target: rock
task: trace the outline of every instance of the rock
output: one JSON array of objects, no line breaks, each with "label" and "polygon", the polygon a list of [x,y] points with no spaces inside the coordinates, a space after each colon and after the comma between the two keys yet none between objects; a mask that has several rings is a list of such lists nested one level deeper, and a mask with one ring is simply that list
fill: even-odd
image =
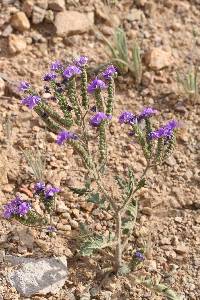
[{"label": "rock", "polygon": [[56,211],[60,213],[66,213],[70,210],[68,208],[63,201],[59,201],[56,207]]},{"label": "rock", "polygon": [[173,62],[171,55],[171,52],[163,50],[159,48],[153,48],[146,54],[145,59],[146,62],[149,67],[154,70],[159,70],[164,68],[170,66]]},{"label": "rock", "polygon": [[145,16],[142,10],[134,8],[134,9],[131,10],[128,14],[126,18],[127,20],[132,22],[135,21],[141,21],[145,19]]},{"label": "rock", "polygon": [[[57,33],[60,36],[79,34],[89,31],[90,29],[94,23],[94,14],[93,12],[87,13],[82,13],[75,11],[64,11],[66,12],[61,12],[56,15],[55,20],[55,25]],[[76,20],[76,22],[73,21]]]},{"label": "rock", "polygon": [[187,254],[189,249],[188,248],[188,247],[182,244],[179,245],[174,249],[176,253],[180,254],[181,255]]},{"label": "rock", "polygon": [[5,37],[9,36],[13,31],[13,29],[11,25],[10,24],[6,26],[2,33],[2,36]]},{"label": "rock", "polygon": [[0,96],[3,96],[5,92],[5,84],[4,80],[0,77]]},{"label": "rock", "polygon": [[23,2],[22,9],[27,16],[30,17],[31,17],[32,11],[33,11],[33,7],[34,5],[33,0],[26,0]]},{"label": "rock", "polygon": [[146,215],[151,216],[153,212],[152,213],[152,208],[148,207],[144,207],[142,210],[142,213]]},{"label": "rock", "polygon": [[26,297],[31,297],[32,295],[39,294],[45,295],[49,293],[55,294],[61,289],[65,282],[67,278],[67,263],[66,259],[63,255],[62,257],[52,258],[32,259],[28,258],[24,258],[23,262],[19,268],[8,273],[8,280],[11,285],[22,295]]},{"label": "rock", "polygon": [[22,246],[24,246],[28,249],[33,249],[34,239],[33,235],[32,234],[30,229],[28,228],[24,228],[22,229],[17,231],[19,238],[19,240]]},{"label": "rock", "polygon": [[48,0],[34,0],[34,5],[39,7],[45,10],[47,9],[48,5]]},{"label": "rock", "polygon": [[23,37],[23,36],[12,34],[9,36],[8,43],[8,48],[10,53],[13,54],[20,52],[21,52],[26,49],[26,42]]},{"label": "rock", "polygon": [[45,14],[45,21],[49,23],[53,23],[54,19],[54,12],[51,10],[47,10]]},{"label": "rock", "polygon": [[63,224],[59,223],[58,225],[57,223],[57,229],[60,230],[67,231],[71,231],[71,225],[65,224]]},{"label": "rock", "polygon": [[93,203],[85,202],[81,202],[80,205],[81,208],[88,212],[91,212],[94,208],[95,204]]},{"label": "rock", "polygon": [[11,20],[11,24],[13,28],[17,29],[18,31],[23,32],[29,29],[30,29],[30,23],[24,12],[20,11],[18,12],[12,16]]},{"label": "rock", "polygon": [[59,12],[65,10],[65,0],[49,0],[48,4],[48,8],[54,11],[58,11]]},{"label": "rock", "polygon": [[38,24],[42,22],[45,16],[46,10],[37,6],[35,6],[33,7],[32,18],[32,23],[34,24]]}]

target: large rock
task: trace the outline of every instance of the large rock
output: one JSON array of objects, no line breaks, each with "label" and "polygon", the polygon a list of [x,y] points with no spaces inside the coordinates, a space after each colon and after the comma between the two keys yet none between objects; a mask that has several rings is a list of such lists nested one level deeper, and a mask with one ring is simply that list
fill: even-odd
[{"label": "large rock", "polygon": [[94,23],[94,13],[92,12],[86,13],[82,13],[75,11],[65,11],[57,14],[55,20],[55,25],[57,33],[60,36],[64,36],[68,35],[79,34],[89,31],[92,26]]},{"label": "large rock", "polygon": [[12,16],[11,20],[11,24],[13,28],[17,29],[18,31],[23,32],[29,29],[30,27],[30,23],[24,12],[20,11],[18,12]]},{"label": "large rock", "polygon": [[57,12],[65,10],[65,0],[49,0],[48,4],[48,8],[54,11],[59,11]]},{"label": "large rock", "polygon": [[162,49],[158,48],[154,48],[150,50],[145,57],[145,60],[147,64],[151,69],[155,70],[159,70],[164,68],[170,66],[173,62],[172,58],[171,53],[170,51],[166,51]]},{"label": "large rock", "polygon": [[[37,294],[45,295],[49,293],[55,294],[61,289],[65,282],[67,278],[67,263],[66,258],[63,256],[56,258],[45,258],[39,259],[23,258],[23,260],[13,260],[14,265],[17,263],[21,264],[19,268],[8,273],[8,280],[11,285],[22,295],[26,297],[30,297]],[[12,260],[10,260],[12,264]]]},{"label": "large rock", "polygon": [[23,36],[12,34],[11,34],[8,39],[8,44],[9,52],[12,54],[14,54],[22,51],[25,50],[26,46],[26,42],[23,37]]}]

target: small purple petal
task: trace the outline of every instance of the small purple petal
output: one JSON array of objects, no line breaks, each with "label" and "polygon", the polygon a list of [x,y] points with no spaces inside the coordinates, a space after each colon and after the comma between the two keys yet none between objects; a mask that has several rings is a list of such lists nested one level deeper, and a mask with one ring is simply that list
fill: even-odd
[{"label": "small purple petal", "polygon": [[48,200],[52,198],[56,193],[60,192],[60,189],[55,187],[50,187],[46,189],[45,192],[45,199]]},{"label": "small purple petal", "polygon": [[36,194],[38,194],[44,191],[45,189],[45,183],[43,182],[39,182],[35,184],[34,189]]},{"label": "small purple petal", "polygon": [[116,76],[117,72],[116,68],[112,65],[111,65],[109,66],[108,66],[106,70],[102,73],[102,76],[105,78],[103,79],[110,80],[115,74]]},{"label": "small purple petal", "polygon": [[58,71],[58,70],[62,69],[63,65],[62,65],[61,61],[57,60],[57,61],[52,62],[51,67],[50,66],[51,71]]},{"label": "small purple petal", "polygon": [[42,99],[38,96],[34,95],[31,95],[27,97],[23,99],[22,99],[21,103],[25,105],[30,109],[32,109],[36,106],[38,105],[38,104],[41,100]]},{"label": "small purple petal", "polygon": [[22,200],[21,198],[17,196],[16,198],[7,203],[4,207],[4,209],[3,214],[4,218],[9,219],[15,216],[25,216],[31,209],[31,204],[26,201]]},{"label": "small purple petal", "polygon": [[172,120],[168,122],[165,126],[161,127],[157,130],[153,131],[149,134],[149,138],[150,140],[155,139],[164,138],[162,137],[166,138],[170,138],[172,136],[173,132],[179,125],[177,121],[176,120]]},{"label": "small purple petal", "polygon": [[138,251],[136,251],[134,255],[135,258],[140,261],[143,261],[145,258],[142,252]]},{"label": "small purple petal", "polygon": [[29,90],[31,86],[30,83],[26,82],[28,81],[23,81],[21,82],[20,83],[19,88],[20,89],[18,90],[23,92],[28,90],[28,88]]},{"label": "small purple petal", "polygon": [[79,67],[81,67],[87,64],[88,60],[89,59],[85,56],[81,56],[77,58],[74,60],[74,63]]},{"label": "small purple petal", "polygon": [[104,113],[105,112],[100,112],[96,113],[93,117],[91,117],[90,121],[90,125],[94,127],[98,127],[104,119],[105,120],[111,120],[112,118],[112,116]]},{"label": "small purple petal", "polygon": [[137,123],[137,118],[132,112],[126,111],[122,113],[120,114],[122,115],[120,115],[118,120],[120,124],[133,124]]},{"label": "small purple petal", "polygon": [[59,145],[63,145],[65,141],[70,140],[77,140],[78,138],[78,136],[76,134],[69,131],[64,130],[60,132],[57,137],[56,143]]},{"label": "small purple petal", "polygon": [[48,73],[44,75],[43,80],[46,81],[51,81],[56,79],[57,75],[53,73]]},{"label": "small purple petal", "polygon": [[65,78],[69,79],[74,76],[77,75],[81,74],[81,69],[74,65],[71,65],[69,66],[64,70],[63,75]]},{"label": "small purple petal", "polygon": [[106,89],[107,87],[104,81],[101,80],[97,78],[96,78],[89,84],[87,89],[88,93],[92,93],[96,91],[97,90]]},{"label": "small purple petal", "polygon": [[158,113],[158,111],[152,108],[144,108],[142,112],[139,114],[138,118],[138,122],[139,122],[144,119],[151,117],[156,114]]}]

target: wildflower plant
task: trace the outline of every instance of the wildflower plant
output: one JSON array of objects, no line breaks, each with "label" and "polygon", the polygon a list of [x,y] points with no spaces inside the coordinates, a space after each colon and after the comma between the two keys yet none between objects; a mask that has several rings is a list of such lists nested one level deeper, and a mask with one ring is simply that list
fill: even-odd
[{"label": "wildflower plant", "polygon": [[193,67],[192,67],[190,71],[188,73],[184,74],[177,73],[177,81],[180,87],[181,93],[182,94],[186,95],[192,100],[197,100],[197,99],[199,95],[199,87],[198,76],[198,72],[197,68]]},{"label": "wildflower plant", "polygon": [[[80,255],[87,256],[93,255],[97,251],[101,252],[107,250],[113,272],[122,273],[133,270],[145,260],[145,249],[134,249],[129,262],[124,262],[124,255],[136,221],[139,202],[135,195],[146,185],[148,170],[164,162],[171,153],[175,145],[175,138],[178,122],[173,120],[157,129],[153,127],[153,120],[159,112],[151,107],[145,108],[139,113],[127,111],[121,113],[118,117],[118,121],[121,126],[129,128],[130,134],[140,146],[146,161],[146,165],[140,177],[136,178],[132,168],[127,169],[127,175],[116,173],[113,179],[118,186],[120,194],[119,198],[112,194],[105,183],[108,172],[108,162],[109,126],[111,122],[115,122],[114,116],[115,100],[115,78],[117,74],[116,68],[111,65],[88,84],[87,69],[88,58],[80,57],[73,61],[70,65],[66,66],[60,62],[53,62],[50,68],[54,75],[46,74],[43,78],[46,88],[58,104],[58,110],[54,110],[50,100],[43,99],[31,85],[27,83],[21,84],[20,88],[24,95],[21,103],[33,110],[39,115],[49,129],[58,135],[55,141],[60,147],[72,147],[82,160],[83,167],[88,171],[83,187],[68,187],[72,192],[105,210],[110,209],[115,223],[115,230],[107,236],[100,235],[93,232],[88,232],[84,224],[80,224],[82,240],[80,248]],[[5,218],[15,218],[23,223],[30,224],[46,224],[49,232],[53,230],[51,222],[36,213],[31,205],[17,198],[17,202],[10,202],[5,206],[4,213]],[[47,185],[40,181],[35,184],[34,194],[42,203],[46,214],[52,216],[55,205],[55,198],[61,189]]]}]

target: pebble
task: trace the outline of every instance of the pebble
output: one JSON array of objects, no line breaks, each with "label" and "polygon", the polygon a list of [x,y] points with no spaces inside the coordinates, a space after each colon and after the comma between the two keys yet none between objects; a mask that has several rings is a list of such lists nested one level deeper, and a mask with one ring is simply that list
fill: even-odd
[{"label": "pebble", "polygon": [[11,20],[11,24],[13,28],[17,29],[18,31],[23,32],[29,29],[30,29],[30,23],[24,12],[20,11],[21,12],[18,12],[12,16]]},{"label": "pebble", "polygon": [[172,58],[171,53],[170,51],[166,51],[160,48],[152,48],[150,51],[149,50],[145,56],[145,61],[146,63],[151,69],[156,70],[160,70],[171,65],[173,62]]},{"label": "pebble", "polygon": [[12,34],[11,34],[8,39],[8,45],[9,51],[11,54],[15,54],[23,51],[26,49],[26,42],[23,36]]}]

